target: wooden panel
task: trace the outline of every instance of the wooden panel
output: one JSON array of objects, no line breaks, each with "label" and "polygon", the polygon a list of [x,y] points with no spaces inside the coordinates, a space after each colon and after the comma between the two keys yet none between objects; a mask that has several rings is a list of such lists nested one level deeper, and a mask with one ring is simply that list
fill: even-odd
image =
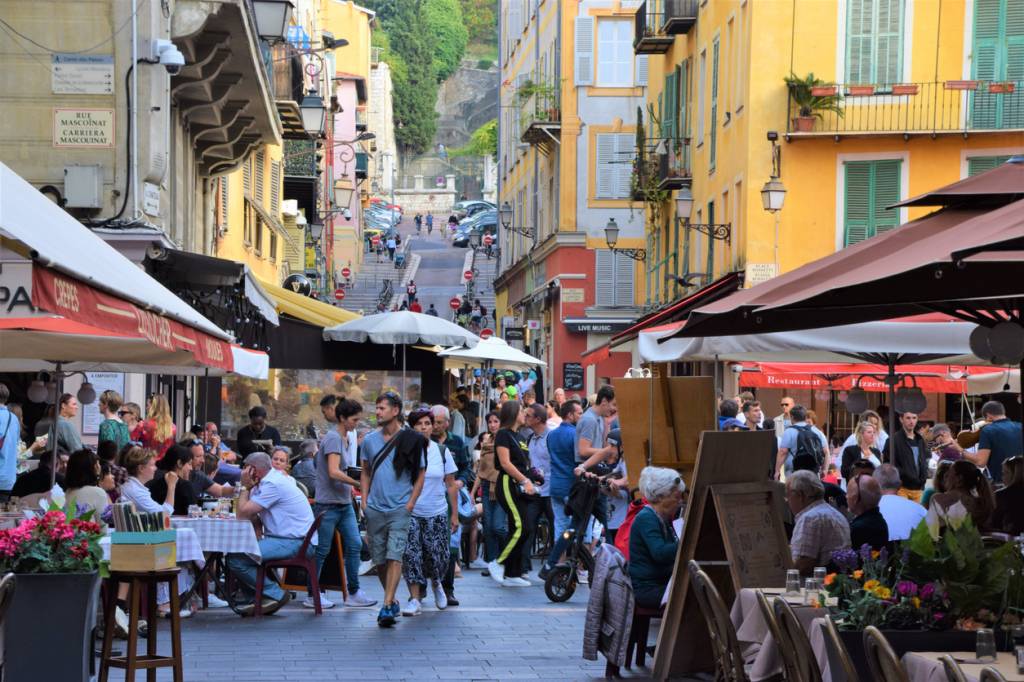
[{"label": "wooden panel", "polygon": [[721,531],[725,541],[725,549],[735,587],[747,587],[784,586],[785,572],[792,564],[783,522],[784,486],[774,481],[764,481],[759,483],[712,485],[711,490]]},{"label": "wooden panel", "polygon": [[680,471],[689,486],[692,479],[692,473],[702,432],[716,428],[714,386],[712,377],[671,377],[644,379],[613,379],[619,411],[619,418],[627,469],[631,486],[637,485],[640,472],[648,463],[648,450],[652,465],[674,468]]}]

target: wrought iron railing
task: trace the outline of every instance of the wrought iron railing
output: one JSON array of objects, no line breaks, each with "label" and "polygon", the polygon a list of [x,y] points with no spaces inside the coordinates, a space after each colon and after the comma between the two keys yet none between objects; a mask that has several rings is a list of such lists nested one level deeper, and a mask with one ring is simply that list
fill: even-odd
[{"label": "wrought iron railing", "polygon": [[689,138],[648,138],[644,146],[644,154],[642,159],[637,155],[632,162],[631,196],[636,201],[660,201],[667,198],[666,191],[682,187],[691,177],[690,150]]},{"label": "wrought iron railing", "polygon": [[835,110],[802,112],[790,95],[788,105],[787,132],[798,135],[835,135],[891,133],[920,134],[1010,130],[1024,130],[1024,81],[951,80],[936,82],[918,82],[878,85],[827,84],[809,88],[813,98],[837,97]]},{"label": "wrought iron railing", "polygon": [[538,122],[547,123],[558,123],[561,119],[561,107],[560,90],[554,82],[538,81],[528,81],[518,90],[516,95],[520,106],[519,127],[520,136],[533,124]]},{"label": "wrought iron railing", "polygon": [[699,7],[699,0],[645,0],[637,9],[634,19],[634,47],[644,39],[682,34],[686,33],[695,23]]}]

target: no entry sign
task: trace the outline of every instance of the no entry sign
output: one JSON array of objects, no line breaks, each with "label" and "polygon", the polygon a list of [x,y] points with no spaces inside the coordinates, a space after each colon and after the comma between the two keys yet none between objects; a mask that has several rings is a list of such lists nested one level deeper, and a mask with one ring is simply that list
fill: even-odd
[{"label": "no entry sign", "polygon": [[485,234],[483,238],[483,242],[485,246],[489,246],[492,245],[494,240],[492,235],[488,234]]},{"label": "no entry sign", "polygon": [[375,235],[371,238],[371,242],[374,246],[379,245],[380,241],[380,237]]},{"label": "no entry sign", "polygon": [[487,339],[494,335],[494,330],[488,328],[482,329],[479,335],[481,339]]},{"label": "no entry sign", "polygon": [[473,279],[473,272],[470,270],[466,270],[464,273],[464,280],[469,281]]},{"label": "no entry sign", "polygon": [[346,267],[341,270],[341,276],[347,279],[350,278],[351,274],[351,269],[347,267]]},{"label": "no entry sign", "polygon": [[334,292],[334,296],[337,301],[341,301],[344,299],[346,294],[344,288],[337,288]]},{"label": "no entry sign", "polygon": [[449,302],[450,307],[454,310],[459,308],[461,304],[461,300],[457,297],[453,297]]}]

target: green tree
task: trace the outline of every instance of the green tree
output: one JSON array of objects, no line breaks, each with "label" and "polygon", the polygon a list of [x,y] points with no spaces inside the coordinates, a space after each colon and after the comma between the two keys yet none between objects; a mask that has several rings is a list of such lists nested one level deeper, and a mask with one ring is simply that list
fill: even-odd
[{"label": "green tree", "polygon": [[465,52],[470,34],[464,24],[459,0],[424,0],[422,11],[423,22],[426,35],[430,36],[434,50],[433,64],[438,82],[444,81],[456,71]]},{"label": "green tree", "polygon": [[434,109],[438,88],[432,58],[431,37],[424,28],[422,0],[404,0],[390,4],[394,0],[383,0],[394,14],[384,22],[390,45],[404,63],[405,70],[393,74],[394,92],[394,115],[396,122],[396,140],[405,153],[419,154],[430,147],[436,130],[436,113]]},{"label": "green tree", "polygon": [[468,31],[470,39],[475,42],[489,43],[497,41],[496,30],[496,0],[460,0],[463,20]]},{"label": "green tree", "polygon": [[466,145],[450,150],[449,154],[452,158],[466,156],[489,156],[496,157],[498,149],[497,119],[492,119],[479,127],[472,133],[469,141]]}]

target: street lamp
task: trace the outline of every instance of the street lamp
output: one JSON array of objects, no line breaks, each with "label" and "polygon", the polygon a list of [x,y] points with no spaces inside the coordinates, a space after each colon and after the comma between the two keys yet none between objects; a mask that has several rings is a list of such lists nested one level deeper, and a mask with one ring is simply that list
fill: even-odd
[{"label": "street lamp", "polygon": [[304,130],[312,137],[316,137],[321,135],[324,131],[326,119],[326,111],[323,100],[315,89],[310,89],[303,99],[300,108]]},{"label": "street lamp", "polygon": [[687,185],[677,191],[676,202],[676,218],[682,221],[685,227],[692,229],[707,235],[713,239],[723,240],[728,244],[731,240],[731,223],[719,224],[690,223],[694,201],[691,190]]},{"label": "street lamp", "polygon": [[776,176],[772,176],[764,185],[761,190],[762,201],[764,210],[774,214],[783,208],[786,190],[782,183]]},{"label": "street lamp", "polygon": [[618,242],[619,234],[620,230],[614,218],[610,218],[605,228],[606,242],[610,250],[614,253],[621,253],[634,260],[641,261],[645,261],[647,255],[645,250],[641,249],[617,249],[616,246]]},{"label": "street lamp", "polygon": [[320,222],[316,222],[314,223],[309,223],[308,226],[310,237],[314,243],[319,242],[324,230],[324,224]]},{"label": "street lamp", "polygon": [[506,229],[510,228],[513,215],[513,210],[508,201],[504,201],[499,210],[499,215],[501,223]]},{"label": "street lamp", "polygon": [[471,249],[475,251],[481,246],[482,233],[474,230],[470,230],[469,238],[469,242]]},{"label": "street lamp", "polygon": [[279,42],[284,40],[294,7],[292,0],[254,0],[253,4],[257,33],[262,38],[271,42]]}]

